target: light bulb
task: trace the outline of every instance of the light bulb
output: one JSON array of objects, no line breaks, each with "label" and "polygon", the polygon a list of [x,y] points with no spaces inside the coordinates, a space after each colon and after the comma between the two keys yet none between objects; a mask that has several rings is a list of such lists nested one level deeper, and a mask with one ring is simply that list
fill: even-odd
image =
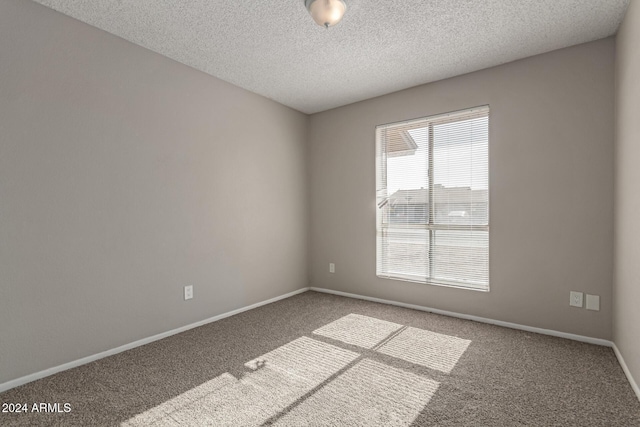
[{"label": "light bulb", "polygon": [[346,10],[346,3],[342,0],[306,0],[305,4],[311,16],[317,24],[326,28],[333,26],[340,22]]}]

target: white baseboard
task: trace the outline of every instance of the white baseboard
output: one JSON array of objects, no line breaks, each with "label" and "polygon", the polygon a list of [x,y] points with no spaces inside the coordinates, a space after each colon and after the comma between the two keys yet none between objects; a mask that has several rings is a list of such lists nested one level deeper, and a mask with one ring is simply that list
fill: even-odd
[{"label": "white baseboard", "polygon": [[223,319],[249,310],[287,298],[307,291],[311,288],[306,287],[289,293],[231,311],[175,329],[145,338],[108,350],[73,361],[28,375],[0,384],[0,393],[24,384],[76,367],[113,355],[180,333],[197,327]]},{"label": "white baseboard", "polygon": [[640,400],[640,388],[633,377],[625,362],[621,353],[617,347],[614,342],[613,349],[616,356],[629,382],[638,399]]},{"label": "white baseboard", "polygon": [[320,292],[380,303],[398,306],[442,315],[485,323],[520,330],[563,338],[593,344],[609,347],[613,347],[613,342],[607,340],[563,332],[535,327],[497,320],[443,310],[417,305],[404,303],[372,297],[338,291],[322,288],[311,287],[310,290]]},{"label": "white baseboard", "polygon": [[54,367],[31,374],[0,384],[0,393],[30,382],[113,355],[213,322],[268,304],[311,290],[319,292],[403,307],[423,311],[490,324],[536,333],[564,338],[613,348],[615,354],[634,392],[640,401],[640,388],[632,376],[617,346],[611,341],[552,330],[523,325],[448,311],[422,306],[355,294],[315,287],[305,287],[289,293],[218,315],[204,320],[136,341],[108,350]]}]

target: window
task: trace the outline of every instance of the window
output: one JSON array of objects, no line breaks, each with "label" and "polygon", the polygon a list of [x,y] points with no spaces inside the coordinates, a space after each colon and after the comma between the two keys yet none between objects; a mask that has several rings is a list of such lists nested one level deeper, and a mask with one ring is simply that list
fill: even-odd
[{"label": "window", "polygon": [[489,290],[489,187],[488,148],[489,106],[376,127],[377,267],[378,277],[481,290]]}]

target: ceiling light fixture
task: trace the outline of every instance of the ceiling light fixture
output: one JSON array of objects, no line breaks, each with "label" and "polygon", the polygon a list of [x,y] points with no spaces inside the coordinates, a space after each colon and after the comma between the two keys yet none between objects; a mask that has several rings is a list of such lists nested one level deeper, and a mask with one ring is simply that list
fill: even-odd
[{"label": "ceiling light fixture", "polygon": [[326,28],[333,26],[340,22],[346,10],[346,5],[344,0],[305,0],[305,6],[312,17],[317,24]]}]

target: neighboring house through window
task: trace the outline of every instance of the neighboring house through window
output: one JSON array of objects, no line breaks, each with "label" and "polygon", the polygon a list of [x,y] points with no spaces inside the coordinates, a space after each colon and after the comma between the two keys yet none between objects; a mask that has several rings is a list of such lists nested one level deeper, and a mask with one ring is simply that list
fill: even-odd
[{"label": "neighboring house through window", "polygon": [[377,273],[379,277],[482,290],[489,290],[489,107],[485,106],[441,115],[378,126],[376,130],[377,234]]}]

